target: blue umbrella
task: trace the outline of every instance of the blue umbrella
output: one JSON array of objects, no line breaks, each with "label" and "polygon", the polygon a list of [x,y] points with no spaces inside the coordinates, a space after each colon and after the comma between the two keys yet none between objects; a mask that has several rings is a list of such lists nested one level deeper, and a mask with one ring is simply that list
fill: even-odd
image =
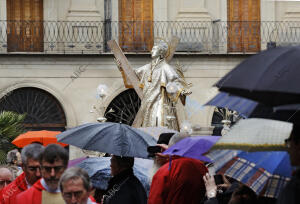
[{"label": "blue umbrella", "polygon": [[204,153],[208,152],[211,147],[220,139],[220,136],[192,136],[183,139],[173,145],[165,151],[164,150],[163,154],[168,155],[174,155],[191,158],[197,159],[206,162],[211,162],[211,160],[207,157],[203,155]]},{"label": "blue umbrella", "polygon": [[213,98],[208,102],[204,105],[209,105],[224,108],[228,108],[228,109],[237,111],[240,115],[246,118],[248,118],[254,110],[258,104],[259,103],[249,99],[248,99],[232,95],[229,94],[224,92],[220,92]]},{"label": "blue umbrella", "polygon": [[56,136],[59,141],[68,144],[73,145],[82,149],[91,150],[108,153],[120,156],[137,157],[144,158],[148,158],[147,146],[151,146],[156,145],[156,141],[153,137],[146,133],[138,129],[124,124],[107,122],[108,123],[90,123],[86,124],[67,130]]},{"label": "blue umbrella", "polygon": [[[255,152],[233,151],[232,155],[229,150],[221,151],[223,150],[218,150],[215,152],[213,151],[206,156],[210,158],[215,163],[216,173],[220,173],[233,178],[247,185],[259,195],[262,195],[266,197],[278,197],[279,193],[289,180],[291,176],[292,168],[290,163],[289,156],[287,152],[274,151],[266,152]],[[220,161],[221,165],[219,163]]]},{"label": "blue umbrella", "polygon": [[266,118],[284,121],[297,121],[299,116],[294,113],[300,109],[300,104],[286,105],[282,106],[270,107],[249,99],[229,94],[224,92],[220,92],[213,98],[208,102],[204,105],[209,105],[224,108],[228,108],[228,109],[237,111],[239,114],[245,118]]},{"label": "blue umbrella", "polygon": [[[83,169],[87,172],[91,179],[91,181],[94,187],[99,188],[105,190],[107,189],[109,179],[111,178],[110,161],[111,157],[92,157],[88,158],[75,165]],[[143,185],[147,193],[150,189],[149,169],[153,166],[153,160],[135,158],[134,171],[134,173]]]}]

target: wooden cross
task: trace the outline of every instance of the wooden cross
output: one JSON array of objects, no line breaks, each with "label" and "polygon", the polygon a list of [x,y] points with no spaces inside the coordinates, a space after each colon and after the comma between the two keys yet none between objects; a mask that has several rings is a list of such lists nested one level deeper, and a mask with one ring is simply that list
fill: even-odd
[{"label": "wooden cross", "polygon": [[[143,92],[139,85],[141,83],[140,82],[126,57],[119,46],[116,42],[115,40],[110,40],[109,42],[108,40],[108,45],[113,53],[115,57],[120,63],[125,75],[125,78],[128,79],[126,83],[131,84],[142,101],[143,99]],[[175,52],[177,46],[179,42],[179,38],[173,36],[170,45],[170,51],[169,56],[165,59],[168,63],[172,58]],[[136,115],[135,119],[132,125],[134,127],[141,127],[143,112],[140,108]]]}]

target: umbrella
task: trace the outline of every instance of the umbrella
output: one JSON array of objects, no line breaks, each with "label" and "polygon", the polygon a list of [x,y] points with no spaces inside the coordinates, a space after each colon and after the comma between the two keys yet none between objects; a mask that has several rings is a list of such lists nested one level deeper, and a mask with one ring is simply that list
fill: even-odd
[{"label": "umbrella", "polygon": [[240,115],[246,118],[248,118],[257,106],[258,104],[259,103],[249,99],[248,99],[232,95],[229,94],[224,92],[222,92],[218,93],[218,94],[205,104],[206,105],[215,106],[223,108],[228,108],[228,109],[237,111]]},{"label": "umbrella", "polygon": [[[239,181],[248,186],[258,194],[267,197],[273,197],[277,198],[280,192],[290,179],[292,171],[292,168],[290,162],[289,157],[287,152],[255,152],[233,151],[233,153],[226,151],[218,151],[217,154],[207,154],[206,156],[211,158],[218,167],[216,173],[225,175],[233,178]],[[218,164],[220,156],[227,162],[221,161],[222,165]]]},{"label": "umbrella", "polygon": [[202,155],[210,150],[209,149],[221,138],[218,136],[192,136],[183,139],[173,145],[165,151],[164,150],[163,154],[168,155],[174,155],[191,158],[197,159],[206,162],[211,162],[211,160],[205,156]]},{"label": "umbrella", "polygon": [[220,80],[216,84],[220,91],[224,91],[235,95],[244,97],[263,103],[263,104],[273,106],[289,104],[296,104],[300,103],[300,59],[299,61],[300,50],[300,46],[293,46],[291,47],[280,47],[264,51],[245,60],[237,66]]},{"label": "umbrella", "polygon": [[[111,178],[110,161],[111,157],[90,157],[92,158],[88,158],[75,165],[77,166],[87,171],[87,172],[91,179],[91,181],[94,187],[99,188],[105,190],[107,189],[109,179]],[[153,164],[152,160],[145,159],[135,158],[134,166],[133,171],[134,169],[134,173],[141,182],[145,188],[146,192],[149,192],[150,188],[149,169],[151,169]]]},{"label": "umbrella", "polygon": [[156,145],[156,141],[153,137],[146,133],[140,130],[130,126],[124,124],[107,122],[108,123],[90,123],[84,124],[61,133],[62,134],[57,135],[58,141],[73,145],[82,149],[91,150],[108,153],[120,156],[137,157],[144,158],[148,158],[147,147]]},{"label": "umbrella", "polygon": [[159,126],[157,127],[145,127],[137,128],[149,134],[155,138],[157,141],[158,139],[160,135],[160,134],[165,133],[177,133],[178,131],[171,129],[166,128],[166,127]]},{"label": "umbrella", "polygon": [[267,106],[249,99],[237,96],[223,92],[220,92],[213,98],[204,105],[216,106],[223,108],[228,108],[228,109],[237,111],[242,117],[247,118],[265,118],[278,120],[295,122],[300,120],[297,110],[300,110],[300,104],[285,105],[273,107]]},{"label": "umbrella", "polygon": [[84,160],[90,157],[86,156],[84,157],[82,157],[71,160],[69,160],[68,164],[68,168],[72,167],[80,163]]},{"label": "umbrella", "polygon": [[55,136],[62,132],[58,131],[50,131],[43,130],[39,131],[29,131],[25,133],[20,135],[12,141],[12,144],[16,145],[16,146],[21,148],[29,144],[36,142],[40,143],[44,146],[46,146],[49,144],[59,144],[64,147],[68,145],[66,144],[58,142],[57,143],[57,139]]},{"label": "umbrella", "polygon": [[222,136],[220,140],[211,148],[214,149],[238,149],[248,151],[266,151],[283,150],[287,150],[283,141],[289,137],[293,127],[292,123],[267,119],[255,118],[251,118],[249,119],[239,120],[231,129],[226,135]]}]

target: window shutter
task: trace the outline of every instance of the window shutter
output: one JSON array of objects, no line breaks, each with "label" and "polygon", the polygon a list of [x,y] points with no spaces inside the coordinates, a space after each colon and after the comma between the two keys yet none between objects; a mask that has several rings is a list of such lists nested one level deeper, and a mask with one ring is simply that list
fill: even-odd
[{"label": "window shutter", "polygon": [[8,52],[24,52],[28,51],[32,52],[37,51],[43,51],[43,0],[7,0],[7,16],[8,22],[7,26],[8,34],[7,38],[8,44]]},{"label": "window shutter", "polygon": [[153,42],[153,28],[152,24],[153,18],[153,0],[119,0],[119,7],[120,9],[119,18],[121,22],[120,28],[120,36],[119,43],[124,51],[148,51],[152,48]]},{"label": "window shutter", "polygon": [[255,52],[260,51],[260,0],[227,0],[228,22],[228,52]]}]

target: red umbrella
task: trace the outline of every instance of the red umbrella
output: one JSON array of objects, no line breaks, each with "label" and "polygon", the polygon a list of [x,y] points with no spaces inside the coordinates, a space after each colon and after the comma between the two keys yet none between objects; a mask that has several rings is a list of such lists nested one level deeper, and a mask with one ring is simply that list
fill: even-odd
[{"label": "red umbrella", "polygon": [[56,134],[57,135],[61,133],[60,131],[52,131],[42,130],[40,131],[29,131],[25,133],[20,135],[15,139],[11,143],[21,148],[29,144],[34,143],[40,143],[44,146],[46,146],[49,144],[59,144],[64,147],[68,145],[63,143],[57,142]]}]

